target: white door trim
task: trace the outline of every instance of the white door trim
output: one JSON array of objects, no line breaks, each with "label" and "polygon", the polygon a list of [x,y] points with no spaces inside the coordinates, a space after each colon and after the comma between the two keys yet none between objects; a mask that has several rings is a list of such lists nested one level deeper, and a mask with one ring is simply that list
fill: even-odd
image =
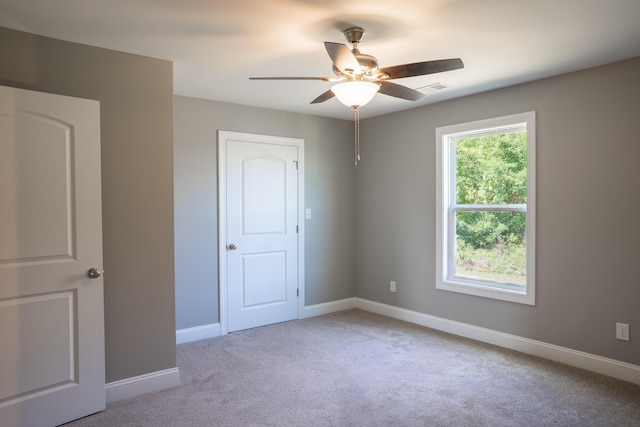
[{"label": "white door trim", "polygon": [[297,316],[298,320],[303,316],[305,301],[305,267],[304,240],[305,233],[304,220],[304,139],[243,133],[219,130],[218,135],[218,245],[218,271],[219,307],[220,335],[228,335],[228,319],[227,298],[228,294],[227,283],[227,268],[226,231],[227,227],[226,212],[226,175],[227,169],[226,160],[227,154],[226,141],[230,139],[238,139],[249,142],[285,145],[298,147],[298,204],[297,208],[298,228],[298,287],[299,291]]}]

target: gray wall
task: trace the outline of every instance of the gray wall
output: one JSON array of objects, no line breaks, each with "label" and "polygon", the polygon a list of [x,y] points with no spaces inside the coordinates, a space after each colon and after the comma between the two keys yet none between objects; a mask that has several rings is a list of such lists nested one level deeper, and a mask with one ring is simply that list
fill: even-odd
[{"label": "gray wall", "polygon": [[[638,273],[640,258],[640,199],[638,189],[640,182],[640,83],[640,57],[623,62],[367,120],[362,123],[362,151],[365,158],[356,174],[356,221],[357,296],[367,299],[640,365],[640,281]],[[537,303],[535,307],[443,291],[435,289],[435,127],[523,112],[537,111]],[[616,321],[630,323],[631,343],[614,339]],[[389,280],[397,280],[397,294],[389,293]]]},{"label": "gray wall", "polygon": [[354,203],[355,171],[353,165],[353,124],[346,121],[177,96],[174,99],[174,164],[175,212],[176,312],[176,327],[181,329],[219,322],[217,250],[217,131],[222,130],[300,138],[305,139],[305,206],[312,209],[312,218],[305,221],[305,304],[310,305],[352,297],[355,293],[354,240]]},{"label": "gray wall", "polygon": [[9,86],[99,100],[101,104],[102,177],[106,351],[106,380],[110,382],[176,366],[175,347],[173,240],[172,123],[172,63],[164,61],[71,43],[0,28],[0,84]]},{"label": "gray wall", "polygon": [[[172,96],[172,66],[169,62],[75,44],[0,28],[0,84],[99,100],[101,104],[107,382],[175,367],[175,330],[218,322],[216,230],[216,135],[217,129],[305,138],[306,203],[314,217],[306,222],[306,306],[356,296],[640,365],[640,340],[634,338],[639,319],[640,283],[636,274],[640,222],[635,220],[640,207],[636,189],[640,181],[640,136],[636,122],[640,114],[640,59],[633,60],[367,120],[362,123],[362,164],[352,169],[352,122]],[[537,110],[538,156],[537,303],[534,307],[435,290],[435,151],[435,127],[531,110]],[[631,343],[614,339],[615,321],[631,323]],[[175,306],[174,301],[173,192],[175,166]],[[388,280],[398,281],[398,292],[390,294]]]}]

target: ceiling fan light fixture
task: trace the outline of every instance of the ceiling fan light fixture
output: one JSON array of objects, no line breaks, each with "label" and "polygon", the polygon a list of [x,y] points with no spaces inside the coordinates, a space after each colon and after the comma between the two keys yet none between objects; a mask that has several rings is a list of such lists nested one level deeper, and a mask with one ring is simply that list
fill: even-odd
[{"label": "ceiling fan light fixture", "polygon": [[350,82],[345,82],[334,85],[331,89],[340,102],[349,107],[354,108],[358,108],[370,102],[380,88],[380,86],[372,82],[362,81],[348,81]]}]

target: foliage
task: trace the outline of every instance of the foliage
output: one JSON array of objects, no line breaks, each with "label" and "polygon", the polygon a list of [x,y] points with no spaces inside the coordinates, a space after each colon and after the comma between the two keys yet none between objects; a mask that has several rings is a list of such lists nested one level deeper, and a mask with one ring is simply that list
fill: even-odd
[{"label": "foliage", "polygon": [[521,285],[525,285],[526,269],[526,249],[525,245],[512,245],[496,244],[493,248],[489,249],[482,248],[474,249],[468,246],[461,240],[457,238],[456,263],[456,274],[465,277],[469,277],[497,282]]},{"label": "foliage", "polygon": [[[456,140],[456,200],[458,204],[492,204],[496,205],[513,204],[526,204],[527,190],[527,165],[526,161],[527,147],[527,136],[525,131],[520,131]],[[507,212],[459,211],[456,216],[456,229],[458,237],[466,245],[474,249],[489,249],[498,244],[519,245],[524,242],[526,219],[525,213]]]}]

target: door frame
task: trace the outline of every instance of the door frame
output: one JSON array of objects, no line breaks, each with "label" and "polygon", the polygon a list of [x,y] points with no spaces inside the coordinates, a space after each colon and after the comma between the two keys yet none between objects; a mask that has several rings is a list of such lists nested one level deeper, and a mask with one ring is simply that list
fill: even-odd
[{"label": "door frame", "polygon": [[305,220],[304,213],[304,139],[219,130],[217,135],[218,183],[217,187],[218,197],[218,286],[220,335],[228,335],[228,311],[227,300],[228,296],[227,267],[227,252],[226,248],[227,240],[226,199],[227,195],[226,191],[227,183],[226,177],[227,171],[227,156],[226,141],[231,140],[239,140],[245,142],[293,146],[297,147],[298,151],[298,192],[297,215],[298,228],[297,241],[297,275],[299,291],[297,305],[297,318],[301,319],[304,313],[305,301],[305,229],[304,224]]}]

